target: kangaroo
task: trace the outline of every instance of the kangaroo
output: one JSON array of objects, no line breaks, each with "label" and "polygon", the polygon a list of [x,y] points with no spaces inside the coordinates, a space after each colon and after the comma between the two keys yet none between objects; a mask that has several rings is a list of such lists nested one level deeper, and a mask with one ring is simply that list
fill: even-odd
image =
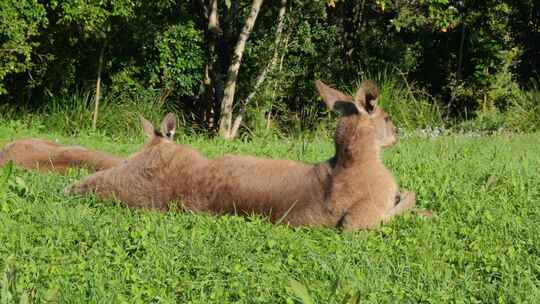
[{"label": "kangaroo", "polygon": [[[415,195],[408,192],[401,193],[392,175],[384,166],[379,157],[381,148],[394,145],[397,141],[396,128],[385,112],[377,106],[379,92],[374,82],[366,81],[362,83],[354,98],[330,87],[320,81],[315,81],[316,88],[329,108],[340,113],[335,134],[336,154],[326,162],[312,165],[286,160],[262,159],[249,156],[227,155],[213,160],[207,158],[188,146],[173,143],[154,131],[150,123],[141,117],[143,128],[150,139],[142,149],[119,166],[93,174],[65,189],[67,193],[82,194],[93,190],[99,198],[116,197],[129,207],[167,209],[170,202],[175,201],[181,203],[183,208],[196,212],[244,214],[261,214],[267,216],[274,222],[286,223],[293,226],[308,225],[336,227],[348,230],[376,228],[379,224],[388,222],[395,216],[415,206]],[[167,117],[162,124],[162,134],[176,127]]]},{"label": "kangaroo", "polygon": [[13,161],[17,165],[32,170],[37,170],[45,172],[51,171],[64,172],[69,167],[85,167],[91,171],[98,171],[110,168],[122,162],[122,158],[105,153],[100,151],[90,150],[77,146],[65,146],[47,140],[30,138],[32,139],[25,139],[17,140],[6,145],[0,152],[0,165],[3,165],[9,161]]},{"label": "kangaroo", "polygon": [[[6,145],[0,152],[0,167],[11,160],[17,165],[30,170],[38,170],[44,172],[56,171],[62,173],[66,171],[68,167],[77,168],[85,168],[92,172],[108,169],[119,164],[125,160],[120,157],[96,150],[89,150],[79,146],[67,146],[41,139],[30,138],[26,139],[17,140]],[[173,128],[169,128],[169,130],[162,134],[155,130],[156,135],[168,140],[172,141],[175,133]],[[174,115],[169,113],[166,117],[165,121],[174,121]],[[148,127],[147,125],[142,127]]]}]

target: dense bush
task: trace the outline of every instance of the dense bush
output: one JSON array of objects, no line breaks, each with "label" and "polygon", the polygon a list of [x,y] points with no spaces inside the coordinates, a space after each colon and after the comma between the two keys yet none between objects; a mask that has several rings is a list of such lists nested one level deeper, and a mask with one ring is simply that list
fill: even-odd
[{"label": "dense bush", "polygon": [[[330,0],[291,0],[287,2],[282,37],[275,46],[274,40],[281,0],[264,2],[244,54],[235,96],[237,111],[247,106],[247,125],[252,128],[273,125],[289,128],[299,124],[308,127],[320,122],[324,108],[316,98],[312,80],[319,78],[341,88],[352,89],[357,80],[380,74],[385,75],[385,99],[393,99],[392,114],[400,116],[406,127],[413,128],[435,123],[442,117],[460,120],[492,116],[503,117],[504,125],[518,130],[530,130],[536,124],[520,120],[528,109],[534,109],[539,100],[529,79],[538,77],[539,60],[540,10],[537,1],[452,1],[446,0],[412,1],[370,0],[358,1]],[[219,118],[224,78],[233,59],[232,52],[252,2],[245,0],[218,1],[220,33],[212,32],[208,26],[209,1],[140,0],[74,1],[58,0],[45,2],[32,0],[8,0],[0,3],[0,102],[19,109],[40,110],[57,106],[69,106],[70,95],[88,94],[86,107],[91,110],[101,54],[103,59],[102,79],[104,99],[112,103],[148,103],[159,108],[175,109],[197,125],[211,127],[217,125],[209,120]],[[267,67],[275,54],[277,58],[252,103],[244,106],[243,101],[254,89],[256,77]],[[420,95],[424,105],[421,115],[434,114],[432,118],[412,118],[411,107],[399,108],[396,99],[406,99],[406,104],[418,101]],[[209,87],[204,81],[213,77],[216,83]],[[527,110],[516,111],[516,104]],[[398,92],[388,91],[388,87],[397,88]]]}]

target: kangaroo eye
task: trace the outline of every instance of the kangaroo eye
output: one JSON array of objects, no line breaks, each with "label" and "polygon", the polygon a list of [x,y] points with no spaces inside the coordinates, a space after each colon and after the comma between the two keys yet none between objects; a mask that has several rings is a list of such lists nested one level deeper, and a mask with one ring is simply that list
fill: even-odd
[{"label": "kangaroo eye", "polygon": [[390,118],[387,116],[384,118],[385,122],[389,122]]},{"label": "kangaroo eye", "polygon": [[399,192],[395,195],[394,204],[397,205],[400,203],[401,199],[401,194]]}]

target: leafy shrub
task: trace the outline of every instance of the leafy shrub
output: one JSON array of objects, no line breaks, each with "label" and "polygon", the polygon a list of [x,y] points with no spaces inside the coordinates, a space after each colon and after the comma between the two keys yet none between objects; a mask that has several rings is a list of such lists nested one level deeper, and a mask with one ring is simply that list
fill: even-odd
[{"label": "leafy shrub", "polygon": [[526,91],[521,91],[518,95],[518,97],[514,99],[509,109],[506,114],[507,116],[507,127],[512,130],[525,132],[536,131],[540,131],[540,79],[538,80],[533,80],[532,90]]},{"label": "leafy shrub", "polygon": [[8,77],[14,74],[25,72],[31,69],[36,64],[32,59],[32,53],[39,44],[33,38],[39,34],[40,28],[46,26],[48,22],[45,9],[43,5],[34,0],[24,0],[20,1],[0,1],[0,95],[8,93],[5,82]]},{"label": "leafy shrub", "polygon": [[376,74],[372,73],[368,73],[368,78],[375,80],[379,86],[381,97],[379,102],[386,112],[388,112],[395,124],[400,128],[411,130],[419,128],[436,127],[444,126],[442,110],[435,99],[423,90],[417,88],[414,84],[410,84],[405,78],[398,78],[397,73],[392,75],[385,70]]},{"label": "leafy shrub", "polygon": [[196,29],[194,23],[190,21],[184,24],[173,25],[168,28],[161,34],[156,37],[155,44],[159,54],[159,70],[154,75],[154,82],[158,78],[168,90],[174,91],[176,95],[194,95],[198,93],[199,87],[203,74],[203,69],[202,32]]}]

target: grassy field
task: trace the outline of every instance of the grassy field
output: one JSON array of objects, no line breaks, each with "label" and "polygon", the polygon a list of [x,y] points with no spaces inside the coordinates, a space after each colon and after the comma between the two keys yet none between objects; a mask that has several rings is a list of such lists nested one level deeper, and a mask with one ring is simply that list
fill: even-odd
[{"label": "grassy field", "polygon": [[[125,209],[114,203],[87,198],[66,196],[61,190],[86,173],[74,171],[66,176],[53,174],[47,175],[15,169],[0,195],[0,269],[2,277],[0,298],[4,301],[82,303],[338,303],[345,299],[359,299],[361,303],[540,303],[540,134],[524,135],[497,135],[486,137],[448,136],[433,138],[409,137],[384,154],[384,159],[403,187],[416,192],[419,207],[434,210],[436,217],[428,219],[406,214],[377,231],[345,233],[332,229],[293,229],[283,225],[276,226],[259,217],[209,216],[172,212],[166,214]],[[234,143],[180,136],[178,142],[191,144],[210,157],[228,153],[254,154],[263,157],[287,158],[310,162],[323,161],[334,152],[329,138],[290,139],[282,140],[270,138]],[[7,123],[0,127],[0,146],[15,138],[32,136],[49,138],[124,155],[137,150],[144,138],[114,139],[89,135],[70,138],[27,128],[18,123]]]}]

